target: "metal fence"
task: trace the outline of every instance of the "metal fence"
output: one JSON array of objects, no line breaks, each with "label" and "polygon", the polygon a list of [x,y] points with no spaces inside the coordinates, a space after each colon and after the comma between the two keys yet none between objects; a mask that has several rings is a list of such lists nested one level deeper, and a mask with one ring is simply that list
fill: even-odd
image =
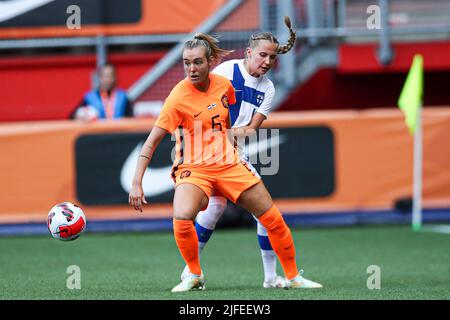
[{"label": "metal fence", "polygon": [[[291,53],[280,56],[278,66],[268,75],[275,83],[277,91],[276,105],[280,103],[298,83],[305,80],[320,66],[337,64],[336,45],[345,42],[379,42],[378,58],[381,63],[389,63],[392,56],[391,42],[396,41],[411,40],[450,39],[450,0],[423,1],[419,0],[240,0],[230,0],[227,4],[195,30],[209,33],[219,36],[223,48],[236,50],[229,58],[242,58],[249,36],[256,31],[269,31],[275,34],[282,43],[286,41],[289,34],[283,23],[283,16],[290,15],[297,32],[298,40],[295,48]],[[173,45],[166,56],[131,87],[128,92],[131,98],[137,102],[137,112],[157,112],[159,107],[172,88],[183,76],[181,61],[181,45],[193,34],[179,34],[157,35],[147,35],[46,39],[10,40],[0,40],[0,49],[22,49],[90,46],[95,48],[97,55],[97,65],[106,63],[109,50],[115,46],[123,46],[141,44],[150,44],[156,46]]]}]

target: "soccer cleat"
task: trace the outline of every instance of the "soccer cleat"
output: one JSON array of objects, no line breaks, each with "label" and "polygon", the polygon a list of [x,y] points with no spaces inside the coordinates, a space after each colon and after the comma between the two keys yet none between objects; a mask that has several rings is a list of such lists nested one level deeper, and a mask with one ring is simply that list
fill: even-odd
[{"label": "soccer cleat", "polygon": [[180,284],[179,284],[172,289],[172,292],[184,292],[192,290],[205,290],[205,282],[203,273],[199,276],[191,275],[183,279]]},{"label": "soccer cleat", "polygon": [[266,288],[286,288],[287,286],[287,282],[284,278],[277,275],[277,276],[268,280],[265,280],[263,283],[263,287]]},{"label": "soccer cleat", "polygon": [[294,278],[290,280],[287,280],[287,288],[321,288],[324,287],[320,284],[307,279],[302,277],[303,271],[302,269],[299,274]]},{"label": "soccer cleat", "polygon": [[[180,279],[182,282],[185,278],[193,276],[192,275],[192,274],[189,269],[187,265],[186,265],[180,277]],[[203,277],[203,273],[202,271],[201,277],[203,278],[204,276]]]}]

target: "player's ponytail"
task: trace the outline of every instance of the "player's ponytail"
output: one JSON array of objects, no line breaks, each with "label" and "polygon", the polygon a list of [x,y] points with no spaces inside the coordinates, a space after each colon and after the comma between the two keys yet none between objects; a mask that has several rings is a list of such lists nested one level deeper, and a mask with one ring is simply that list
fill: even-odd
[{"label": "player's ponytail", "polygon": [[280,54],[284,54],[290,51],[294,45],[297,37],[296,36],[296,32],[292,29],[292,25],[289,17],[287,16],[285,16],[284,20],[285,24],[289,30],[290,34],[290,36],[287,43],[286,44],[282,46],[278,46],[277,53]]},{"label": "player's ponytail", "polygon": [[184,45],[184,49],[192,49],[199,46],[204,46],[206,49],[206,58],[209,60],[214,60],[215,63],[219,63],[222,58],[233,52],[233,50],[227,50],[220,48],[218,44],[219,40],[213,36],[203,33],[196,33],[193,39],[186,41]]},{"label": "player's ponytail", "polygon": [[286,44],[282,46],[280,46],[279,42],[273,34],[269,32],[263,32],[252,35],[249,40],[248,47],[255,49],[258,45],[260,40],[265,40],[277,44],[277,51],[276,49],[277,54],[284,54],[290,51],[293,47],[295,43],[297,37],[295,32],[292,27],[291,21],[289,17],[285,16],[284,20],[285,24],[289,30],[290,36]]}]

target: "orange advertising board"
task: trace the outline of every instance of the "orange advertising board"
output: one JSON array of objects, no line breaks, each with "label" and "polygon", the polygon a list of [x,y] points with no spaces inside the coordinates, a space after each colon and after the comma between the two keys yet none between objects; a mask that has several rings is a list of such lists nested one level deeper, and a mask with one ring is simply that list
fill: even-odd
[{"label": "orange advertising board", "polygon": [[[225,4],[227,0],[214,0],[210,1],[194,0],[167,0],[163,1],[149,0],[133,0],[129,1],[115,0],[49,0],[45,1],[39,0],[33,0],[28,3],[16,4],[11,1],[1,5],[3,11],[9,10],[10,14],[0,14],[0,39],[54,37],[79,37],[103,35],[165,34],[172,33],[188,33],[212,15]],[[79,14],[79,29],[76,25],[74,14]],[[72,9],[75,4],[77,10]]]},{"label": "orange advertising board", "polygon": [[[283,178],[282,184],[296,186],[283,191],[276,180],[281,174],[262,178],[283,213],[326,212],[389,209],[393,208],[395,201],[412,195],[413,140],[405,126],[402,112],[396,109],[361,111],[273,113],[263,125],[267,128],[280,128],[280,133],[296,139],[290,144],[288,156],[281,153],[281,157],[288,158],[302,166],[303,160],[309,157],[308,153],[319,155],[305,168],[285,168],[290,174],[290,179]],[[86,124],[73,121],[59,121],[1,124],[0,129],[0,186],[1,190],[0,213],[0,223],[45,221],[47,212],[54,204],[64,201],[70,201],[81,205],[89,219],[133,219],[171,217],[170,193],[161,203],[157,197],[148,197],[150,205],[145,208],[143,213],[137,213],[126,205],[126,191],[122,190],[118,197],[109,195],[115,172],[102,169],[115,162],[120,169],[135,145],[146,137],[153,124],[153,119],[127,119],[113,122],[109,121]],[[423,203],[425,207],[450,207],[450,153],[447,148],[450,135],[450,108],[425,108],[423,115],[424,124]],[[332,143],[325,153],[316,153],[323,146],[303,138],[309,131],[317,131],[318,137],[325,132],[325,143]],[[83,161],[89,165],[99,162],[101,166],[84,173]],[[123,155],[117,152],[120,144],[127,144],[131,146]],[[157,157],[167,156],[167,150],[158,148]],[[331,165],[320,166],[321,155],[330,159],[322,159]],[[296,149],[307,150],[302,155],[294,157]],[[308,195],[308,190],[318,187],[317,193]],[[323,177],[323,181],[317,181],[315,177]],[[321,170],[330,170],[325,175]],[[296,194],[301,188],[305,192]]]}]

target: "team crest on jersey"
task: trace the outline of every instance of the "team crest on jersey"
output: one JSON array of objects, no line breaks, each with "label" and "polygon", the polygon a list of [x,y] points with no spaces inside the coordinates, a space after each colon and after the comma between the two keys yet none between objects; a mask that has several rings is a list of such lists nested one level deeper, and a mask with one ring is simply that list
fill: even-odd
[{"label": "team crest on jersey", "polygon": [[261,105],[264,99],[264,95],[262,94],[257,94],[256,96],[256,100],[259,107]]},{"label": "team crest on jersey", "polygon": [[228,98],[226,94],[224,94],[221,99],[222,103],[225,108],[228,108],[229,106]]}]

